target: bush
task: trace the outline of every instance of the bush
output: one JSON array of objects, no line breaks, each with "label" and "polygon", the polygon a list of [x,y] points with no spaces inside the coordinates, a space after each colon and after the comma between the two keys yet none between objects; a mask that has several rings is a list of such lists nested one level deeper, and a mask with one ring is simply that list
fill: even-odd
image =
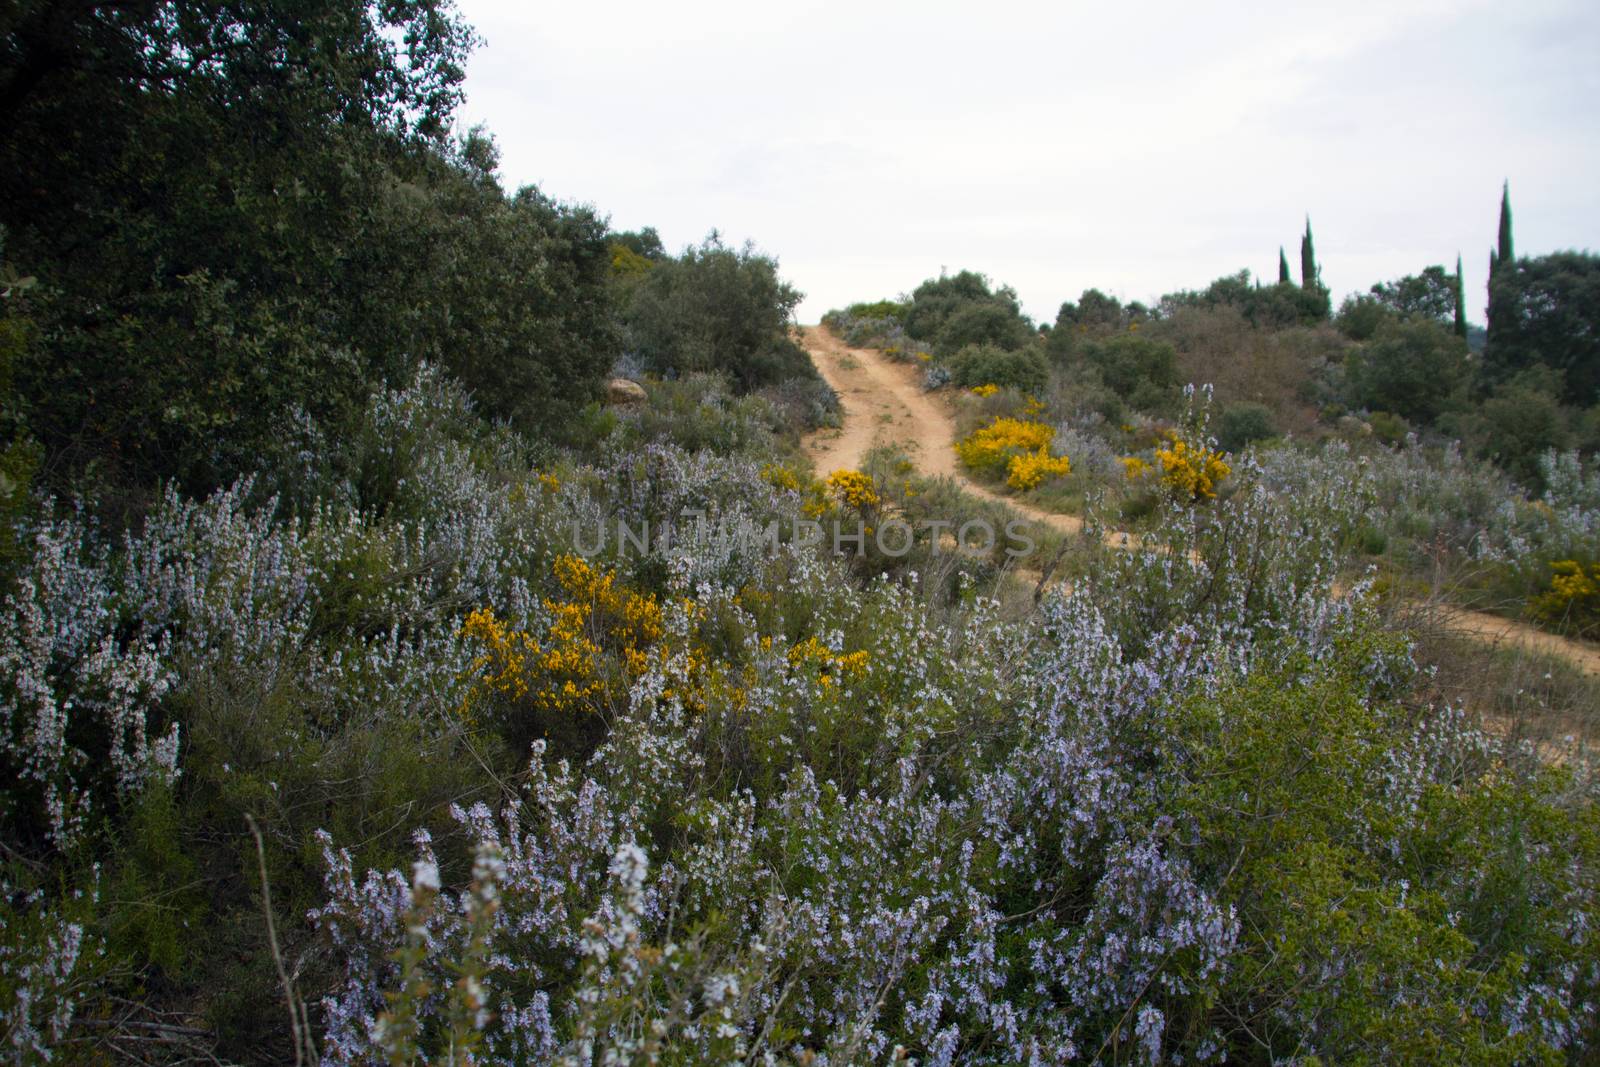
[{"label": "bush", "polygon": [[1218,485],[1231,474],[1231,467],[1223,453],[1175,433],[1168,433],[1165,444],[1154,450],[1162,484],[1175,498],[1185,502],[1197,502],[1216,498]]},{"label": "bush", "polygon": [[1453,393],[1463,390],[1467,377],[1466,344],[1445,326],[1428,319],[1414,319],[1382,326],[1372,342],[1357,349],[1346,360],[1347,403],[1356,408],[1390,411],[1422,424],[1429,424],[1443,412]]},{"label": "bush", "polygon": [[1544,590],[1529,600],[1529,614],[1549,627],[1590,638],[1600,631],[1600,563],[1586,562],[1568,559],[1552,563],[1548,584]]},{"label": "bush", "polygon": [[1048,379],[1048,368],[1042,356],[1033,348],[1020,351],[1008,351],[989,345],[969,345],[945,361],[952,383],[963,388],[975,388],[990,385],[1013,388],[1026,393],[1042,392]]},{"label": "bush", "polygon": [[726,375],[739,391],[747,392],[794,377],[813,378],[816,372],[805,353],[789,337],[793,313],[803,295],[778,277],[776,260],[757,252],[751,243],[738,250],[727,248],[715,232],[702,245],[686,249],[680,258],[659,260],[633,289],[623,316],[631,348],[648,370],[661,376],[711,372]]},{"label": "bush", "polygon": [[1033,329],[1023,314],[1015,292],[1006,286],[991,290],[988,278],[974,272],[963,271],[958,274],[925,281],[914,291],[909,309],[904,319],[906,333],[915,340],[932,345],[938,354],[948,355],[969,344],[990,345],[1005,349],[1022,348],[1033,339]]},{"label": "bush", "polygon": [[1218,420],[1217,433],[1219,446],[1226,452],[1238,452],[1254,441],[1267,440],[1275,435],[1271,412],[1266,406],[1258,403],[1245,402],[1232,404],[1224,408]]},{"label": "bush", "polygon": [[1106,340],[1083,343],[1078,350],[1078,356],[1098,371],[1105,384],[1132,407],[1149,412],[1166,412],[1177,402],[1179,384],[1175,350],[1172,345],[1133,333],[1125,333]]},{"label": "bush", "polygon": [[1536,491],[1544,488],[1540,459],[1548,451],[1565,449],[1569,442],[1566,413],[1559,402],[1560,380],[1558,375],[1542,367],[1532,367],[1497,386],[1476,412],[1465,417],[1465,427],[1478,452],[1493,459],[1514,478]]}]

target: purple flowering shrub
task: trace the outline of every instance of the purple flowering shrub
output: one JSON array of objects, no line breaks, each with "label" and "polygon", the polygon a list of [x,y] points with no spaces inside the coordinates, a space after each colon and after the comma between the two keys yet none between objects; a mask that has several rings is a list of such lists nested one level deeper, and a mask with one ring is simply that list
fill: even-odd
[{"label": "purple flowering shrub", "polygon": [[[918,571],[927,555],[876,576],[790,535],[809,497],[797,479],[773,477],[774,445],[708,383],[696,383],[693,409],[618,427],[587,451],[537,465],[473,416],[459,390],[426,372],[411,386],[381,394],[342,453],[328,441],[204,502],[168,493],[138,531],[110,544],[75,514],[41,520],[0,624],[5,847],[0,1022],[14,1059],[42,1060],[156,989],[234,1058],[289,1055],[288,997],[303,1003],[325,1063],[789,1063],[1546,1062],[1591,1055],[1600,1036],[1594,924],[1600,829],[1585,768],[1551,769],[1422,699],[1408,641],[1383,627],[1360,595],[1334,595],[1344,541],[1338,486],[1275,494],[1246,466],[1238,490],[1208,509],[1164,508],[1139,552],[1084,546],[1075,579],[1020,613],[958,569],[949,588]],[[286,982],[274,965],[246,813],[259,822]],[[620,522],[658,534],[624,550],[613,537],[579,567],[597,532]],[[690,450],[672,440],[684,419],[712,444]]]}]

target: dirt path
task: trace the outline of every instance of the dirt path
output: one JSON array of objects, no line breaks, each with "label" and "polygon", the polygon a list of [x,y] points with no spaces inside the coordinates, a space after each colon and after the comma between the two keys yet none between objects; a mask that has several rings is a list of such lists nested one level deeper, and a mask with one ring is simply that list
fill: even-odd
[{"label": "dirt path", "polygon": [[969,494],[1003,504],[1030,519],[1072,534],[1083,530],[1081,518],[1039,509],[966,478],[958,466],[953,446],[956,440],[956,426],[942,399],[922,389],[922,373],[918,365],[893,363],[874,350],[849,347],[823,326],[801,327],[801,342],[827,383],[839,394],[844,415],[841,431],[821,431],[806,443],[819,476],[841,468],[858,468],[867,451],[879,444],[896,444],[907,451],[924,474],[951,477]]},{"label": "dirt path", "polygon": [[[972,495],[1003,504],[1021,515],[1067,533],[1081,532],[1084,523],[1080,518],[1044,510],[996,492],[965,477],[955,458],[956,425],[943,399],[922,390],[920,367],[891,362],[875,350],[849,347],[823,326],[800,327],[800,341],[829,385],[839,394],[843,410],[842,429],[821,431],[805,443],[819,476],[843,468],[858,468],[865,454],[877,444],[896,444],[907,451],[925,474],[950,476]],[[1600,676],[1600,649],[1509,619],[1446,605],[1435,605],[1429,610],[1434,619],[1450,631],[1475,638],[1487,645],[1522,648],[1563,658],[1587,675]],[[1117,547],[1138,547],[1137,536],[1115,531],[1106,533],[1106,542]]]}]

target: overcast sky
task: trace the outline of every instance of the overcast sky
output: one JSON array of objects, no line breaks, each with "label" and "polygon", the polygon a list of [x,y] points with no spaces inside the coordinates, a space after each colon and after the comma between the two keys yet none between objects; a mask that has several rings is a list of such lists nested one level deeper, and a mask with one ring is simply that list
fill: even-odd
[{"label": "overcast sky", "polygon": [[976,269],[1015,288],[1032,317],[1052,321],[1059,304],[1089,286],[1144,301],[1245,268],[1273,281],[1282,244],[1298,279],[1298,239],[1309,212],[1325,283],[1339,296],[1464,255],[1470,318],[1480,322],[1502,179],[1510,179],[1519,255],[1600,246],[1600,4],[1593,0],[1519,0],[1515,3],[1344,0],[1318,8],[1292,3],[833,3],[528,3],[523,0],[459,0],[485,41],[469,67],[465,121],[486,123],[500,144],[502,182],[593,205],[622,230],[654,225],[674,252],[716,228],[730,241],[753,240],[807,296],[799,318],[811,323],[830,307],[907,292],[942,269]]}]

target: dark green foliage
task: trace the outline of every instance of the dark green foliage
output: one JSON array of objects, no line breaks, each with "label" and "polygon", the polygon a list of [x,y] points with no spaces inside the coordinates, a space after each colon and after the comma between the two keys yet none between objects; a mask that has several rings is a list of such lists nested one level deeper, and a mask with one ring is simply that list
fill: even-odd
[{"label": "dark green foliage", "polygon": [[30,512],[30,491],[39,460],[38,448],[29,435],[15,388],[15,368],[37,341],[34,324],[22,307],[27,286],[22,279],[8,277],[4,262],[0,262],[0,326],[0,583],[4,580],[17,553],[16,523]]},{"label": "dark green foliage", "polygon": [[1278,275],[1278,284],[1292,284],[1292,280],[1289,266],[1284,249],[1280,245],[1280,253]]},{"label": "dark green foliage", "polygon": [[1463,385],[1466,373],[1466,345],[1441,323],[1423,317],[1384,324],[1373,340],[1355,352],[1345,362],[1347,401],[1352,407],[1394,412],[1412,421],[1429,423],[1440,415],[1452,393]]},{"label": "dark green foliage", "polygon": [[1281,328],[1294,325],[1313,325],[1329,318],[1330,298],[1328,291],[1320,286],[1310,289],[1290,284],[1280,283],[1269,287],[1252,284],[1250,271],[1243,271],[1217,279],[1202,291],[1181,291],[1163,296],[1161,302],[1162,314],[1167,317],[1184,307],[1212,308],[1231,307],[1240,312],[1251,325],[1262,328]]},{"label": "dark green foliage", "polygon": [[1431,319],[1441,322],[1452,322],[1458,302],[1456,278],[1447,273],[1444,266],[1428,266],[1418,275],[1407,276],[1394,282],[1375,284],[1370,290],[1378,301],[1401,317],[1413,317]]},{"label": "dark green foliage", "polygon": [[1320,288],[1319,270],[1316,263],[1311,226],[1308,215],[1306,222],[1306,228],[1301,243],[1301,287],[1307,291],[1314,291]]},{"label": "dark green foliage", "polygon": [[1565,385],[1560,395],[1565,403],[1585,407],[1600,401],[1600,255],[1570,251],[1501,263],[1490,281],[1491,307],[1488,342],[1484,360],[1485,376],[1492,382],[1504,382],[1525,368],[1541,365],[1563,373]]},{"label": "dark green foliage", "polygon": [[1093,369],[1103,383],[1121,399],[1135,408],[1154,413],[1168,413],[1177,401],[1180,383],[1175,350],[1171,344],[1140,336],[1136,333],[1123,333],[1104,340],[1083,342],[1074,349],[1072,360]]},{"label": "dark green foliage", "polygon": [[641,258],[654,262],[667,258],[667,254],[658,233],[654,227],[645,227],[640,230],[615,233],[609,239],[615,244],[620,245]]},{"label": "dark green foliage", "polygon": [[1516,260],[1513,239],[1512,211],[1509,199],[1509,180],[1503,184],[1503,193],[1498,225],[1497,262],[1501,265],[1514,265]]},{"label": "dark green foliage", "polygon": [[1540,365],[1524,370],[1497,386],[1477,411],[1466,419],[1466,431],[1479,453],[1493,459],[1513,477],[1536,491],[1544,486],[1538,459],[1548,450],[1568,448],[1570,440],[1566,414],[1558,400],[1563,387],[1559,374]]},{"label": "dark green foliage", "polygon": [[1253,442],[1272,438],[1276,433],[1270,409],[1262,404],[1248,401],[1231,404],[1224,408],[1217,423],[1216,434],[1219,446],[1225,451],[1236,452]]},{"label": "dark green foliage", "polygon": [[1037,347],[1012,351],[989,345],[974,344],[964,347],[946,362],[953,384],[968,388],[989,384],[1014,388],[1027,393],[1037,393],[1043,390],[1048,379],[1048,365]]},{"label": "dark green foliage", "polygon": [[1115,329],[1127,326],[1129,319],[1128,312],[1117,298],[1108,296],[1097,289],[1092,288],[1083,291],[1076,304],[1070,301],[1061,304],[1054,328],[1076,327],[1091,331],[1106,328]]},{"label": "dark green foliage", "polygon": [[1334,321],[1335,327],[1349,340],[1362,341],[1370,340],[1384,327],[1395,322],[1398,318],[1392,307],[1377,297],[1369,294],[1350,294],[1341,304]]},{"label": "dark green foliage", "polygon": [[1020,349],[1029,344],[1035,334],[1032,325],[1022,313],[1016,292],[1004,286],[991,290],[989,280],[976,272],[964,271],[957,274],[924,281],[914,292],[904,319],[907,335],[930,344],[939,355],[949,355],[970,344],[985,344],[1007,349]]},{"label": "dark green foliage", "polygon": [[629,347],[649,371],[666,376],[706,372],[725,374],[740,391],[748,391],[796,377],[811,378],[816,373],[805,353],[790,338],[794,310],[803,295],[779,277],[775,259],[757,252],[749,243],[741,249],[728,248],[714,231],[701,246],[687,248],[680,258],[659,261],[634,289],[624,313]]},{"label": "dark green foliage", "polygon": [[136,505],[164,478],[201,493],[239,475],[297,407],[322,420],[343,418],[379,382],[405,380],[422,358],[447,365],[477,390],[487,411],[539,430],[581,401],[613,354],[604,227],[590,212],[557,207],[530,191],[508,200],[494,182],[494,143],[477,130],[453,144],[446,135],[473,35],[446,0],[373,5],[351,1],[236,7],[190,1],[167,5],[70,7],[31,3],[5,17],[9,78],[0,85],[0,219],[11,229],[9,256],[39,278],[40,345],[17,369],[18,395],[53,485],[104,490],[103,503]]},{"label": "dark green foliage", "polygon": [[1454,280],[1454,304],[1452,312],[1454,329],[1457,335],[1466,340],[1469,333],[1466,317],[1464,285],[1461,256],[1458,254]]}]

